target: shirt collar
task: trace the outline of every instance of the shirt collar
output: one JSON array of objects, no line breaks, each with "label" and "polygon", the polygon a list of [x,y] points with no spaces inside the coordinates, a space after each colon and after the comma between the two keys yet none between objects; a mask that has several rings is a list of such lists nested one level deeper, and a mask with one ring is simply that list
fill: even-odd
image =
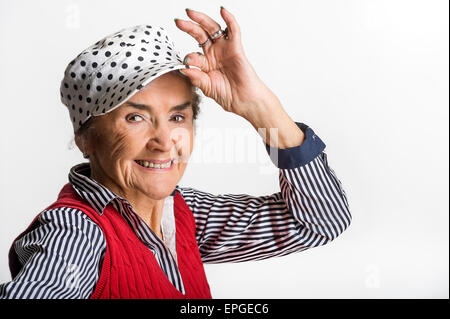
[{"label": "shirt collar", "polygon": [[[72,167],[69,173],[69,181],[71,185],[79,195],[91,205],[100,216],[102,215],[105,208],[110,202],[116,199],[128,203],[128,201],[111,191],[100,183],[90,177],[91,174],[90,163],[82,163]],[[178,187],[177,185],[176,187],[170,196],[174,196]]]}]

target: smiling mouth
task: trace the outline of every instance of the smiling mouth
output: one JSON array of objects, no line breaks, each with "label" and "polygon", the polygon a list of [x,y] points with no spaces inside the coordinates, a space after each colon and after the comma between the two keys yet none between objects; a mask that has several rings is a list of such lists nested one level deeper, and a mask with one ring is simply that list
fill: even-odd
[{"label": "smiling mouth", "polygon": [[172,164],[174,162],[173,158],[172,160],[168,161],[165,163],[154,163],[150,161],[142,160],[135,160],[136,163],[141,166],[147,168],[162,169],[169,168]]}]

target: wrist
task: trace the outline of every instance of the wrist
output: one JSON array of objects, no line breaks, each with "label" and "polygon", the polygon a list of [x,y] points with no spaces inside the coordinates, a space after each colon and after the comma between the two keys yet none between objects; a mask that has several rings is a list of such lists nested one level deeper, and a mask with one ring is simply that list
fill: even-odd
[{"label": "wrist", "polygon": [[266,97],[254,102],[254,106],[249,110],[250,112],[244,117],[258,132],[266,144],[276,148],[283,149],[298,146],[302,144],[305,138],[305,134],[301,130],[289,116],[285,111],[277,97],[273,94],[269,95],[261,95]]}]

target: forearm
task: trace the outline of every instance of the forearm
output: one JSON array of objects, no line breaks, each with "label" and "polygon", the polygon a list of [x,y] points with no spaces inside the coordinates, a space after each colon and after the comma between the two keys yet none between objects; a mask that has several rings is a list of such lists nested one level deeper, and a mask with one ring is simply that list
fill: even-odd
[{"label": "forearm", "polygon": [[303,142],[305,138],[304,134],[286,112],[282,106],[278,98],[266,87],[265,87],[261,96],[257,101],[253,101],[250,105],[248,114],[243,115],[252,125],[256,129],[263,139],[265,143],[275,148],[283,149],[291,147],[300,146]]}]

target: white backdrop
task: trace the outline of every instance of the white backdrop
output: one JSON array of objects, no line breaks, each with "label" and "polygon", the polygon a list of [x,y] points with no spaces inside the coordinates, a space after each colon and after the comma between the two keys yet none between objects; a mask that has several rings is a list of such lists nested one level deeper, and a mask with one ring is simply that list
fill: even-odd
[{"label": "white backdrop", "polygon": [[[449,298],[448,195],[448,35],[448,0],[387,0],[231,1],[150,1],[73,1],[35,1],[1,0],[0,5],[0,78],[1,106],[0,209],[0,282],[10,280],[6,254],[12,241],[31,221],[38,212],[54,201],[67,176],[70,167],[83,160],[78,150],[70,147],[73,136],[67,111],[59,100],[59,84],[66,64],[85,48],[106,35],[125,27],[144,23],[164,26],[172,35],[182,55],[199,49],[192,38],[175,27],[173,18],[187,18],[183,10],[187,7],[205,12],[222,23],[218,6],[223,5],[235,15],[241,26],[246,53],[260,76],[279,98],[291,117],[312,127],[325,143],[330,165],[338,175],[347,193],[353,217],[351,227],[330,244],[300,253],[265,261],[205,266],[214,298]],[[215,193],[243,193],[263,195],[279,191],[277,169],[261,169],[262,164],[245,158],[240,162],[225,163],[218,155],[215,161],[191,163],[180,184]],[[265,150],[256,131],[244,120],[224,111],[211,100],[204,98],[199,124],[198,140],[193,156],[211,156],[201,147],[209,137],[202,133],[217,127],[223,133],[232,128],[246,136],[259,152]],[[236,145],[216,135],[215,142],[226,155],[235,150]]]}]

